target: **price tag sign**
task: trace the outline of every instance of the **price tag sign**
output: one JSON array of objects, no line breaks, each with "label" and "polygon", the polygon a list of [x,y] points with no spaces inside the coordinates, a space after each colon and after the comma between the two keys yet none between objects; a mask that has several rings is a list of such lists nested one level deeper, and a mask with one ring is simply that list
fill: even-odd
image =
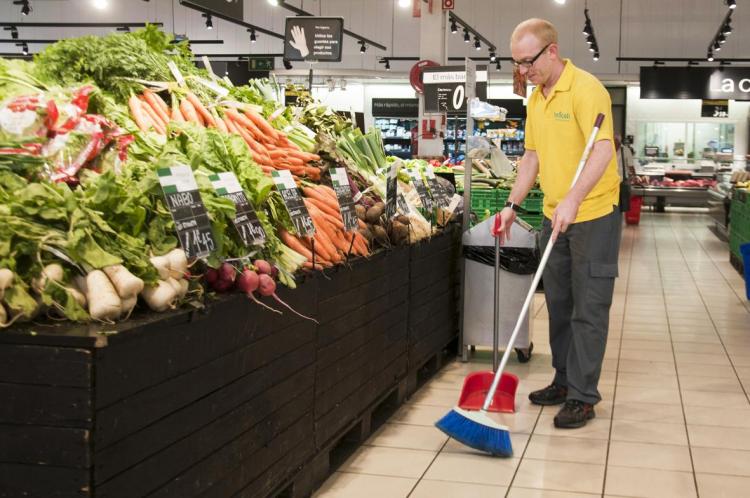
[{"label": "price tag sign", "polygon": [[253,207],[248,200],[235,174],[231,172],[221,172],[221,173],[210,175],[209,178],[218,195],[230,199],[234,204],[236,208],[236,214],[233,223],[245,246],[248,247],[252,245],[264,245],[266,238],[266,234],[261,224]]},{"label": "price tag sign", "polygon": [[290,171],[286,170],[272,171],[272,177],[277,189],[281,195],[286,208],[294,225],[297,235],[309,237],[315,235],[315,229],[311,218],[297,187]]},{"label": "price tag sign", "polygon": [[160,184],[164,193],[166,202],[173,218],[178,236],[183,249],[189,259],[199,258],[208,256],[216,247],[208,214],[200,196],[199,190],[192,171],[189,166],[179,164],[168,168],[161,168],[157,170]]},{"label": "price tag sign", "polygon": [[401,161],[397,161],[393,162],[386,179],[386,206],[385,210],[387,219],[389,220],[397,215],[397,179],[398,171],[401,165]]},{"label": "price tag sign", "polygon": [[353,231],[357,230],[359,226],[348,177],[345,168],[330,168],[330,173],[333,187],[337,197],[344,226],[346,231]]},{"label": "price tag sign", "polygon": [[404,215],[414,214],[417,212],[413,209],[412,205],[408,202],[403,194],[399,193],[397,197],[398,211]]},{"label": "price tag sign", "polygon": [[415,169],[408,169],[407,171],[418,194],[424,208],[427,212],[431,212],[433,209],[433,201],[420,173]]},{"label": "price tag sign", "polygon": [[439,207],[447,207],[450,202],[448,195],[443,186],[437,179],[432,166],[428,165],[425,171],[425,176],[427,180],[427,183],[432,194],[433,198]]}]

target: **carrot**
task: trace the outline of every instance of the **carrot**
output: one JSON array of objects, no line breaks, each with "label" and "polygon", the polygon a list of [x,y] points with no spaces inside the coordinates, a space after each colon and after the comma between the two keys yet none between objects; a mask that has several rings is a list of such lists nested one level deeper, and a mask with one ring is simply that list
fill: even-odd
[{"label": "carrot", "polygon": [[[226,112],[237,124],[242,126],[248,130],[255,139],[259,140],[264,140],[264,135],[256,125],[249,119],[245,116],[239,113],[233,109],[227,109]],[[265,141],[269,141],[266,138]]]},{"label": "carrot", "polygon": [[304,198],[303,200],[309,211],[315,210],[320,213],[321,217],[322,217],[338,228],[343,229],[343,222],[340,218],[340,215],[334,215],[324,210],[320,209],[319,205],[315,203],[309,198]]},{"label": "carrot", "polygon": [[129,98],[128,102],[132,117],[137,125],[141,131],[148,131],[153,125],[149,116],[145,112],[142,108],[142,104],[140,100],[134,95]]},{"label": "carrot", "polygon": [[262,164],[260,164],[260,169],[261,167],[262,171],[269,174],[276,170],[273,167]]},{"label": "carrot", "polygon": [[183,99],[180,103],[180,110],[186,121],[194,123],[199,125],[204,126],[204,124],[202,120],[196,111],[193,105],[187,99]]},{"label": "carrot", "polygon": [[165,113],[169,114],[170,110],[169,106],[165,101],[157,92],[151,91],[150,92],[159,106],[163,109]]},{"label": "carrot", "polygon": [[270,150],[269,148],[268,153],[269,155],[272,159],[285,158],[287,157],[287,153],[284,149],[280,149]]},{"label": "carrot", "polygon": [[197,96],[191,92],[186,92],[186,97],[196,110],[196,111],[203,119],[206,124],[215,127],[217,126],[216,121],[208,110],[200,101]]},{"label": "carrot", "polygon": [[[316,253],[320,253],[322,259],[334,262],[334,254],[336,253],[335,246],[329,241],[327,239],[324,234],[317,233],[314,237],[314,246],[310,246],[315,248],[313,252]],[[316,255],[317,260],[317,254]]]},{"label": "carrot", "polygon": [[154,106],[149,103],[143,96],[139,97],[141,101],[143,109],[151,116],[153,120],[159,124],[163,125],[164,129],[168,125],[169,119],[165,120],[159,113]]},{"label": "carrot", "polygon": [[278,134],[276,130],[258,113],[252,109],[250,108],[245,110],[245,116],[251,120],[261,131],[265,135],[266,135],[274,141],[278,141]]},{"label": "carrot", "polygon": [[338,216],[340,212],[339,208],[334,208],[331,204],[323,202],[316,198],[311,197],[307,197],[306,200],[310,201],[314,205],[324,212],[332,216]]},{"label": "carrot", "polygon": [[165,103],[152,92],[149,90],[145,90],[143,93],[143,98],[153,109],[161,119],[165,125],[169,123],[170,117],[168,112],[168,108]]},{"label": "carrot", "polygon": [[320,181],[321,179],[321,173],[319,169],[317,168],[311,168],[307,167],[309,168],[305,168],[307,178],[314,181]]},{"label": "carrot", "polygon": [[255,161],[263,164],[272,165],[272,160],[263,149],[252,137],[248,131],[242,127],[236,125],[235,127],[237,131],[247,144]]},{"label": "carrot", "polygon": [[334,189],[325,185],[319,185],[315,188],[319,191],[327,195],[338,204],[338,198]]},{"label": "carrot", "polygon": [[301,159],[294,157],[290,156],[286,158],[291,164],[299,166],[304,166],[306,162]]},{"label": "carrot", "polygon": [[304,256],[309,260],[312,260],[312,254],[309,249],[305,247],[299,239],[292,235],[285,229],[281,228],[279,231],[279,235],[283,243],[293,250]]},{"label": "carrot", "polygon": [[328,239],[337,249],[345,251],[348,250],[348,247],[342,249],[343,245],[343,241],[336,235],[335,231],[328,221],[319,210],[314,208],[309,210],[312,219],[317,231],[318,231]]},{"label": "carrot", "polygon": [[223,119],[225,125],[230,133],[239,134],[238,130],[233,122],[228,116],[224,116]]},{"label": "carrot", "polygon": [[358,227],[361,229],[369,229],[367,225],[364,221],[358,219]]},{"label": "carrot", "polygon": [[[313,265],[312,262],[308,261],[303,263],[303,267],[307,269],[313,269]],[[324,268],[324,267],[316,262],[314,270],[321,270],[321,272]]]},{"label": "carrot", "polygon": [[325,195],[321,193],[317,190],[311,187],[303,187],[303,192],[306,197],[313,198],[318,200],[324,204],[328,205],[333,212],[340,210],[338,203],[334,201]]},{"label": "carrot", "polygon": [[185,122],[185,119],[180,110],[177,102],[175,98],[173,101],[171,112],[170,120],[173,122]]},{"label": "carrot", "polygon": [[143,110],[149,117],[155,130],[162,135],[166,135],[166,129],[165,125],[158,116],[150,105],[144,101],[141,101],[141,107]]},{"label": "carrot", "polygon": [[229,133],[228,127],[226,125],[223,120],[218,115],[218,114],[215,109],[212,109],[211,112],[213,118],[217,129],[218,129],[225,133]]}]

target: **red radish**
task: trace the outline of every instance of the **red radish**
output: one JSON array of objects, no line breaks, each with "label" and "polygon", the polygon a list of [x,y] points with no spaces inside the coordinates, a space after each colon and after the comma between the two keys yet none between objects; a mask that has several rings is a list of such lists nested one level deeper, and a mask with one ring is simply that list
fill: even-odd
[{"label": "red radish", "polygon": [[259,274],[272,275],[272,268],[271,264],[264,260],[256,260],[253,264],[257,270]]},{"label": "red radish", "polygon": [[259,283],[259,275],[254,271],[249,268],[246,268],[237,279],[237,288],[244,293],[257,304],[269,310],[280,314],[281,312],[261,302],[255,297],[254,292],[258,289]]},{"label": "red radish", "polygon": [[213,287],[213,289],[219,292],[226,292],[230,290],[234,284],[234,282],[226,280],[223,280],[219,279],[212,287]]},{"label": "red radish", "polygon": [[206,282],[209,286],[213,287],[218,281],[220,277],[218,269],[213,268],[208,268],[204,276]]},{"label": "red radish", "polygon": [[229,283],[234,282],[236,277],[237,271],[235,267],[229,263],[225,262],[221,266],[219,270],[220,276],[220,280],[231,282]]},{"label": "red radish", "polygon": [[275,281],[267,274],[259,274],[258,291],[262,296],[272,296],[275,300],[298,316],[305,319],[318,323],[315,319],[306,316],[301,314],[295,310],[289,305],[280,299],[275,293],[276,287]]},{"label": "red radish", "polygon": [[277,279],[279,272],[279,270],[277,266],[272,266],[271,269],[271,274],[270,276],[275,280]]}]

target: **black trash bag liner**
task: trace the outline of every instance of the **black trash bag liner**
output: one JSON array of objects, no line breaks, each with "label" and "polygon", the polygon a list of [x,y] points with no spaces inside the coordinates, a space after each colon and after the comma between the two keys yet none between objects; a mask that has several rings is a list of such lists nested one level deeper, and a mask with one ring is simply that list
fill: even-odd
[{"label": "black trash bag liner", "polygon": [[[500,268],[511,273],[522,275],[527,275],[535,273],[540,263],[540,253],[534,248],[520,248],[502,247],[500,250]],[[463,255],[466,259],[484,264],[494,268],[495,260],[495,248],[492,246],[463,246]]]}]

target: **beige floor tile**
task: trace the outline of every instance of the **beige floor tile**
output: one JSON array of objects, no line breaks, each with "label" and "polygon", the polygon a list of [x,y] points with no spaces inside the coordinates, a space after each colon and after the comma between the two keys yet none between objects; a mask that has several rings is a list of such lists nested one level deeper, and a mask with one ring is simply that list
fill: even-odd
[{"label": "beige floor tile", "polygon": [[724,448],[714,448],[692,447],[692,455],[696,473],[705,473],[744,476],[750,476],[750,451],[731,450]]},{"label": "beige floor tile", "polygon": [[623,338],[621,348],[629,350],[648,350],[661,352],[664,354],[672,354],[672,344],[667,340],[650,340],[628,339]]},{"label": "beige floor tile", "polygon": [[407,404],[416,405],[436,406],[450,408],[456,406],[459,400],[460,391],[456,390],[450,390],[435,388],[430,384],[419,390],[407,400]]},{"label": "beige floor tile", "polygon": [[437,452],[444,446],[448,439],[446,435],[434,427],[390,423],[386,423],[373,434],[364,444],[372,446],[411,449],[431,451]]},{"label": "beige floor tile", "polygon": [[538,460],[524,459],[519,466],[513,485],[520,487],[587,493],[594,493],[601,492],[604,476],[604,466],[588,464]]},{"label": "beige floor tile", "polygon": [[435,453],[431,451],[423,451],[407,449],[366,446],[361,446],[338,470],[344,472],[380,475],[396,477],[420,478],[435,457]]},{"label": "beige floor tile", "polygon": [[434,426],[435,422],[447,414],[449,410],[443,407],[404,404],[389,420],[389,422],[415,425]]},{"label": "beige floor tile", "polygon": [[737,378],[720,378],[696,376],[682,375],[679,378],[680,388],[684,390],[718,392],[742,393],[742,388]]},{"label": "beige floor tile", "polygon": [[639,422],[652,422],[663,423],[684,424],[683,410],[681,405],[670,405],[647,403],[620,402],[619,399],[615,401],[613,418],[617,420]]},{"label": "beige floor tile", "polygon": [[424,475],[424,479],[457,482],[463,482],[501,486],[510,484],[520,460],[516,458],[497,458],[485,455],[448,452],[441,452]]},{"label": "beige floor tile", "polygon": [[706,334],[674,334],[671,338],[674,343],[686,342],[691,343],[718,344],[720,344],[720,339],[716,334],[712,335]]},{"label": "beige floor tile", "polygon": [[691,446],[696,447],[724,448],[737,450],[750,451],[750,429],[746,428],[730,428],[713,426],[697,425],[688,425]]},{"label": "beige floor tile", "polygon": [[725,354],[724,347],[718,342],[714,343],[688,342],[681,342],[674,342],[673,346],[675,353],[692,353],[715,354],[721,355]]},{"label": "beige floor tile", "polygon": [[636,443],[620,441],[612,441],[609,448],[608,465],[664,470],[692,472],[690,449],[686,446],[657,444],[649,443]]},{"label": "beige floor tile", "polygon": [[[527,445],[531,435],[527,433],[521,433],[510,431],[511,444],[514,455],[520,458],[524,451]],[[484,454],[465,445],[453,439],[449,439],[441,451],[441,453],[451,452],[454,453],[461,453],[471,455],[478,455],[483,456]]]},{"label": "beige floor tile", "polygon": [[555,436],[547,436],[535,433],[531,438],[523,458],[546,460],[551,460],[605,465],[606,461],[607,449],[607,441],[602,440],[579,438],[570,438]]},{"label": "beige floor tile", "polygon": [[698,406],[730,408],[750,408],[750,404],[747,398],[744,394],[740,393],[711,392],[701,391],[682,390],[683,404],[687,406]]},{"label": "beige floor tile", "polygon": [[594,494],[575,492],[576,493],[550,490],[525,488],[512,486],[506,498],[591,498],[601,496],[598,494]]},{"label": "beige floor tile", "polygon": [[606,417],[597,417],[588,421],[584,427],[576,429],[559,429],[554,427],[553,421],[555,412],[542,413],[534,430],[534,434],[537,434],[560,437],[572,437],[581,438],[600,439],[607,440],[609,437],[610,419]]},{"label": "beige floor tile", "polygon": [[406,498],[418,480],[412,479],[372,475],[337,472],[328,478],[318,491],[314,494],[314,498]]},{"label": "beige floor tile", "polygon": [[680,405],[681,403],[679,390],[675,388],[671,389],[654,388],[646,387],[638,387],[618,386],[616,393],[617,400],[624,402],[669,404]]},{"label": "beige floor tile", "polygon": [[618,372],[617,379],[618,393],[620,387],[656,388],[669,389],[678,389],[678,384],[676,375],[655,375],[647,373]]},{"label": "beige floor tile", "polygon": [[696,474],[699,492],[701,497],[738,498],[747,498],[750,490],[750,477],[746,477],[704,474]]},{"label": "beige floor tile", "polygon": [[706,425],[726,427],[750,428],[750,407],[744,408],[726,408],[716,409],[716,407],[693,406],[688,405],[684,406],[687,423],[693,425]]},{"label": "beige floor tile", "polygon": [[620,353],[620,358],[623,360],[655,361],[657,362],[672,363],[674,362],[673,356],[671,352],[667,353],[660,351],[637,349],[622,349]]},{"label": "beige floor tile", "polygon": [[667,362],[649,361],[633,359],[621,359],[619,363],[619,372],[642,373],[650,373],[656,375],[660,375],[664,374],[669,375],[675,375],[675,364],[671,362]]},{"label": "beige floor tile", "polygon": [[443,481],[422,479],[408,498],[496,498],[503,497],[507,491],[507,486],[498,486],[457,482],[451,482]]},{"label": "beige floor tile", "polygon": [[707,365],[730,365],[729,358],[726,354],[711,354],[695,353],[677,352],[675,354],[676,360],[678,364],[684,363],[690,365],[698,364]]},{"label": "beige floor tile", "polygon": [[608,466],[607,471],[605,493],[609,495],[614,495],[634,497],[659,498],[687,498],[696,496],[695,484],[692,473],[624,467]]},{"label": "beige floor tile", "polygon": [[728,365],[711,365],[695,364],[679,363],[677,366],[677,371],[680,376],[684,375],[725,378],[736,378],[737,376],[733,368]]},{"label": "beige floor tile", "polygon": [[650,422],[639,422],[624,420],[619,420],[615,418],[612,424],[612,432],[611,439],[614,441],[637,442],[663,444],[687,445],[687,436],[684,425],[678,424]]}]

